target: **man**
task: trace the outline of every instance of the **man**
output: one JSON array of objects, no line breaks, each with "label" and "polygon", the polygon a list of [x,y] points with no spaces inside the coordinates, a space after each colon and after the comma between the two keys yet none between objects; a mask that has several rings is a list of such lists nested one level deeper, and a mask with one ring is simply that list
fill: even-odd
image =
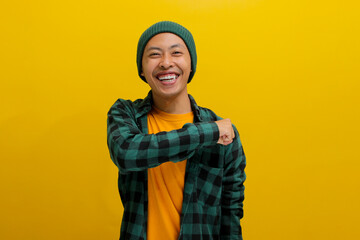
[{"label": "man", "polygon": [[187,91],[187,85],[192,79],[196,70],[197,57],[194,40],[190,32],[182,26],[173,22],[165,21],[154,24],[143,33],[138,42],[137,55],[138,74],[141,79],[149,84],[151,90],[146,98],[134,101],[118,99],[108,112],[108,146],[112,160],[119,168],[118,186],[124,210],[121,228],[120,239],[148,239],[152,240],[185,239],[242,239],[240,220],[243,215],[243,208],[245,172],[245,158],[238,133],[229,119],[221,119],[208,109],[199,107]]}]

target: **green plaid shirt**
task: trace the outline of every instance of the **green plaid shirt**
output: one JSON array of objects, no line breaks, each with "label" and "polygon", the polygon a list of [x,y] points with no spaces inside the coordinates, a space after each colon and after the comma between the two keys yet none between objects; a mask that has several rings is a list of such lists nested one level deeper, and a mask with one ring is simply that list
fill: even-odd
[{"label": "green plaid shirt", "polygon": [[129,100],[118,99],[108,112],[107,141],[111,158],[119,170],[118,187],[124,210],[120,235],[120,239],[146,239],[148,198],[147,191],[147,169],[168,161],[176,162],[188,159],[186,169],[182,212],[180,218],[181,225],[179,239],[237,239],[242,239],[240,220],[243,216],[244,185],[245,177],[244,169],[246,164],[243,149],[236,128],[234,142],[226,147],[217,143],[219,136],[218,127],[214,121],[221,119],[208,109],[197,106],[193,98],[189,95],[194,116],[194,123],[185,124],[181,129],[153,134],[148,134],[147,119],[147,113],[151,110],[152,102],[151,90],[145,99],[139,99],[133,102]]}]

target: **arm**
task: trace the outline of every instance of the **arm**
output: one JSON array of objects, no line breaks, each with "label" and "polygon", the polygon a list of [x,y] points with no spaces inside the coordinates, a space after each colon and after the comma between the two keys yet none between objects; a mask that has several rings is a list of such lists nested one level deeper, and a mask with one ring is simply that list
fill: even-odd
[{"label": "arm", "polygon": [[221,239],[226,240],[235,239],[237,240],[242,239],[242,232],[240,224],[240,220],[243,216],[244,185],[243,184],[246,178],[244,170],[246,163],[245,157],[238,133],[234,126],[235,132],[235,137],[233,143],[227,147],[227,151],[225,157],[225,162],[223,182],[223,188],[221,204],[222,213],[221,222]]},{"label": "arm", "polygon": [[114,163],[118,166],[119,170],[122,174],[133,171],[138,171],[157,166],[164,162],[170,161],[177,162],[191,157],[197,148],[206,146],[215,145],[219,138],[219,132],[216,123],[212,122],[193,124],[186,124],[180,129],[167,132],[162,132],[155,134],[146,134],[141,131],[136,122],[134,114],[131,110],[129,103],[123,100],[118,100],[112,107],[108,113],[107,141],[111,157]]}]

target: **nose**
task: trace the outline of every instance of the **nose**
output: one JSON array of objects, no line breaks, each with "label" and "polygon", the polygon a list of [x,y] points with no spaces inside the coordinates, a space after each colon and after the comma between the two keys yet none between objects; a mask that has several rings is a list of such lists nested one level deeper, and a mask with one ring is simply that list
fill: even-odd
[{"label": "nose", "polygon": [[172,57],[168,54],[166,54],[168,53],[164,54],[161,60],[160,65],[161,68],[166,69],[173,67],[174,63],[173,65]]}]

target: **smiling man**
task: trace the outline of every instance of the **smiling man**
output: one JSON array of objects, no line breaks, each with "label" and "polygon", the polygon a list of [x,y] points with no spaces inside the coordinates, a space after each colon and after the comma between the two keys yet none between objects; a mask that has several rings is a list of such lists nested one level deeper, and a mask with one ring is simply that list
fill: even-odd
[{"label": "smiling man", "polygon": [[111,157],[119,170],[118,186],[124,210],[121,228],[120,239],[174,240],[179,239],[242,239],[240,220],[243,215],[245,157],[238,133],[229,119],[222,119],[206,108],[199,107],[187,90],[187,84],[192,80],[196,70],[197,58],[195,44],[191,33],[184,27],[174,22],[164,21],[150,26],[140,37],[137,50],[137,63],[139,77],[150,85],[151,90],[146,98],[133,101],[118,99],[108,113],[108,145]]}]

